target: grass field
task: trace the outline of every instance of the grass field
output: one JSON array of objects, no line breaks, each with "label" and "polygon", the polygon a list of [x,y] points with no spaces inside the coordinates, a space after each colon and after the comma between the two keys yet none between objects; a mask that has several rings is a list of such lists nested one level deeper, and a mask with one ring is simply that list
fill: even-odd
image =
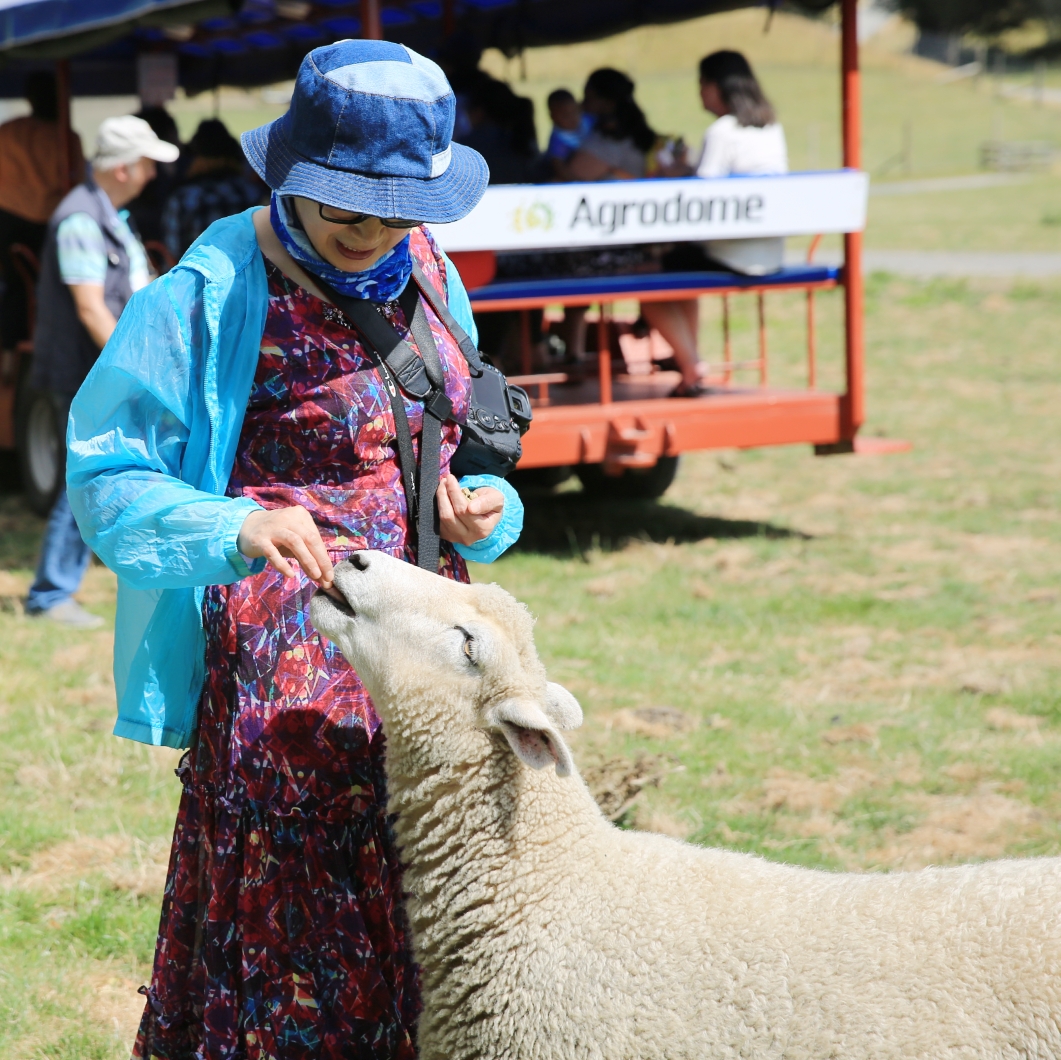
[{"label": "grass field", "polygon": [[[587,722],[573,738],[576,756],[605,808],[625,827],[648,828],[793,863],[871,871],[1017,854],[1061,853],[1061,635],[1061,524],[1057,341],[1061,323],[1061,284],[921,283],[877,275],[867,293],[869,433],[909,438],[915,451],[887,458],[814,458],[806,448],[688,455],[671,490],[659,504],[591,504],[572,488],[528,498],[528,526],[518,552],[474,576],[497,580],[536,611],[538,647],[552,675],[580,696]],[[0,508],[0,1060],[112,1060],[126,1056],[142,1003],[135,991],[148,974],[178,786],[175,754],[115,740],[110,633],[71,634],[23,617],[20,610],[42,527],[7,484]],[[748,50],[783,111],[796,165],[806,164],[814,143],[822,166],[836,162],[836,39],[830,27],[779,16],[765,38],[759,10],[642,37],[529,57],[525,90],[538,99],[558,82],[576,86],[604,60],[634,70],[655,124],[697,139],[704,123],[695,106],[694,59],[714,46],[735,45]],[[873,168],[898,147],[903,120],[914,120],[913,178],[973,171],[978,141],[1001,127],[1011,139],[1057,139],[1059,112],[992,100],[987,84],[937,85],[938,68],[900,55],[887,37],[866,50],[867,162]],[[1039,177],[1015,187],[872,200],[869,244],[905,248],[1056,249],[1061,200],[1056,179]],[[798,382],[802,302],[777,295],[770,301],[775,381]],[[824,385],[839,381],[839,295],[820,296]],[[98,566],[89,573],[81,599],[101,615],[113,615],[114,579]],[[734,316],[738,354],[755,339],[745,306]],[[714,350],[717,305],[707,307],[704,352]],[[270,117],[273,110],[240,110],[237,129]]]},{"label": "grass field", "polygon": [[[914,284],[877,275],[868,297],[870,432],[910,438],[915,452],[894,457],[814,459],[806,448],[690,455],[661,504],[591,504],[574,490],[529,498],[529,525],[519,552],[475,576],[496,579],[538,614],[537,642],[551,674],[579,695],[587,715],[574,747],[603,804],[623,823],[802,864],[872,870],[1061,850],[1061,697],[1058,693],[1061,552],[1056,353],[1061,287]],[[18,614],[41,526],[11,494],[0,500],[0,1021],[0,1057],[76,1060],[125,1056],[142,1000],[134,992],[147,973],[178,783],[171,773],[177,756],[111,738],[110,634],[67,634]],[[113,613],[113,579],[94,567],[82,598],[102,615]],[[801,306],[779,297],[775,348],[795,347]],[[839,299],[826,299],[823,328],[834,331]]]}]

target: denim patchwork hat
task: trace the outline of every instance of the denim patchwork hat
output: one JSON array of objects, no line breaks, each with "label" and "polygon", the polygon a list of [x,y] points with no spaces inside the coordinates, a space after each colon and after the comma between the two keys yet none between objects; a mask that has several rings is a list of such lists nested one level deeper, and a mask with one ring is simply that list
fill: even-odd
[{"label": "denim patchwork hat", "polygon": [[479,152],[452,142],[456,98],[443,72],[434,62],[397,43],[369,40],[346,40],[312,50],[301,63],[289,111],[274,122],[242,134],[241,141],[248,161],[272,190],[284,195],[296,195],[342,209],[383,217],[441,223],[459,220],[473,209],[484,193],[490,173]]}]

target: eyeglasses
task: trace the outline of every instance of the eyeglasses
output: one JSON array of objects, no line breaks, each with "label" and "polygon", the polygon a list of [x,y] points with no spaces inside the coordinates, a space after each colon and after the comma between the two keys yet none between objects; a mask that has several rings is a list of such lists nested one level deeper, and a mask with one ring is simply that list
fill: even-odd
[{"label": "eyeglasses", "polygon": [[[373,217],[371,214],[345,211],[322,203],[318,203],[320,217],[325,221],[332,223],[346,226],[360,224]],[[394,229],[411,229],[420,225],[421,221],[393,218],[377,218],[383,226]]]}]

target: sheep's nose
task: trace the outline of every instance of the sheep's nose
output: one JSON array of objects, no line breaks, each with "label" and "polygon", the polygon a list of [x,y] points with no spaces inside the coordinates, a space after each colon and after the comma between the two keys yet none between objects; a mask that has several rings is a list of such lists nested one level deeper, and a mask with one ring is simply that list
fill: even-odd
[{"label": "sheep's nose", "polygon": [[359,551],[354,553],[350,558],[350,562],[355,569],[359,571],[366,571],[369,567],[369,559],[367,554]]}]

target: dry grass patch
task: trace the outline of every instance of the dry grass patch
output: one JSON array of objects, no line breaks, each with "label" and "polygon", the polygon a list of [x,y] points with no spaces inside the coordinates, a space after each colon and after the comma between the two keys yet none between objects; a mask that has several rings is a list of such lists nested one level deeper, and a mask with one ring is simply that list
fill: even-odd
[{"label": "dry grass patch", "polygon": [[867,855],[868,863],[900,869],[914,869],[932,865],[1001,857],[1014,845],[1038,834],[1044,819],[1043,814],[1027,804],[1001,794],[986,786],[971,795],[922,795],[910,801],[925,816],[918,825],[904,834],[887,836],[884,843]]},{"label": "dry grass patch", "polygon": [[612,725],[616,731],[658,739],[668,739],[682,733],[691,732],[696,726],[696,720],[688,714],[676,708],[667,706],[653,706],[628,710],[622,710],[616,713],[611,720]]},{"label": "dry grass patch", "polygon": [[772,769],[763,784],[762,794],[757,806],[763,810],[775,812],[783,809],[796,814],[837,812],[847,799],[869,788],[880,787],[883,781],[880,775],[859,767],[847,767],[841,769],[834,777],[812,778],[802,773],[778,768]]},{"label": "dry grass patch", "polygon": [[844,743],[876,743],[879,725],[867,723],[856,723],[850,725],[833,727],[822,733],[822,738],[825,743],[832,745]]},{"label": "dry grass patch", "polygon": [[988,710],[985,714],[985,722],[989,728],[996,731],[1030,733],[1038,733],[1042,719],[1035,716],[1021,714],[1007,707],[996,707]]},{"label": "dry grass patch", "polygon": [[686,820],[658,808],[654,808],[646,812],[638,811],[636,817],[636,826],[639,831],[651,832],[678,839],[687,839],[697,828],[697,824],[692,821]]},{"label": "dry grass patch", "polygon": [[134,1039],[144,1011],[145,997],[138,992],[142,984],[113,970],[98,970],[86,976],[84,982],[87,999],[84,1009],[86,1016],[94,1023],[128,1048]]},{"label": "dry grass patch", "polygon": [[113,834],[101,837],[80,836],[41,850],[30,857],[24,866],[16,866],[0,877],[0,886],[19,889],[47,899],[56,899],[82,881],[99,877],[112,889],[155,900],[161,899],[168,865],[169,844],[160,838],[149,843],[123,835]]}]

